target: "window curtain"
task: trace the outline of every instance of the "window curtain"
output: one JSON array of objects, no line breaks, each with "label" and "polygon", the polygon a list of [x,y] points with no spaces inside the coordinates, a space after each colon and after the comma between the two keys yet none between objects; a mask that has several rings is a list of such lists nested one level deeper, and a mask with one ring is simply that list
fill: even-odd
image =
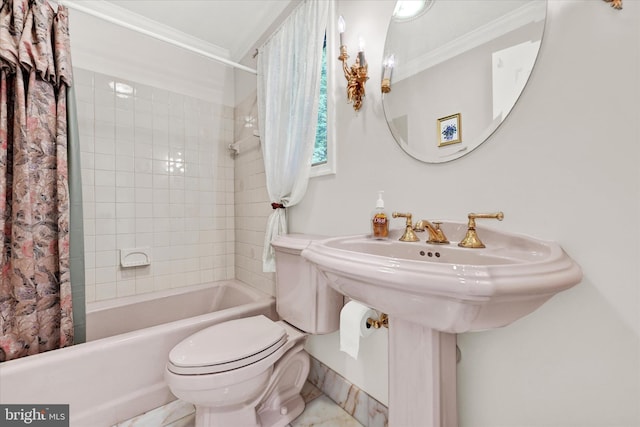
[{"label": "window curtain", "polygon": [[67,9],[45,0],[5,0],[0,11],[0,215],[3,243],[0,273],[0,362],[73,344],[74,332],[69,264],[69,194],[67,164],[67,139],[66,92],[72,81]]},{"label": "window curtain", "polygon": [[265,169],[267,190],[274,210],[268,218],[263,251],[263,272],[275,272],[274,253],[270,243],[278,235],[287,233],[286,208],[297,204],[302,200],[307,187],[316,132],[321,72],[322,49],[328,14],[329,0],[306,0],[292,12],[282,25],[259,50],[257,91],[259,123]]}]

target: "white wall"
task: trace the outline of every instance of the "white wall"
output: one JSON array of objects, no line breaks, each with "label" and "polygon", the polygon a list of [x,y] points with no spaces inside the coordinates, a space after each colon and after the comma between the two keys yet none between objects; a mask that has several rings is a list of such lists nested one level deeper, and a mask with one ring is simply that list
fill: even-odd
[{"label": "white wall", "polygon": [[[379,91],[379,69],[387,24],[395,1],[379,1],[338,1],[338,12],[347,20],[346,42],[353,54],[359,34],[366,38],[370,77],[363,108],[358,114],[345,102],[341,87],[338,100],[338,175],[312,179],[303,203],[289,210],[291,231],[335,235],[368,232],[368,218],[378,189],[384,189],[387,209],[413,212],[415,218],[465,220],[467,212],[504,210],[505,221],[488,225],[507,231],[519,232],[558,242],[583,267],[584,279],[580,285],[558,296],[531,315],[503,329],[459,336],[462,358],[458,371],[460,426],[640,426],[640,307],[639,246],[640,76],[640,2],[625,0],[623,11],[616,11],[603,1],[550,0],[547,25],[538,62],[525,92],[502,127],[480,148],[456,162],[437,165],[423,164],[405,155],[394,142],[384,120]],[[339,352],[337,334],[311,339],[310,353],[386,403],[386,338],[383,332],[365,343],[361,360],[355,363]]]},{"label": "white wall", "polygon": [[[226,148],[233,140],[234,79],[232,68],[73,10],[70,16],[71,40],[80,134],[85,241],[86,301],[91,302],[235,277],[234,246],[234,163]],[[152,264],[145,267],[121,268],[119,260],[119,249],[150,247]],[[122,85],[127,91],[120,90],[116,85]]]}]

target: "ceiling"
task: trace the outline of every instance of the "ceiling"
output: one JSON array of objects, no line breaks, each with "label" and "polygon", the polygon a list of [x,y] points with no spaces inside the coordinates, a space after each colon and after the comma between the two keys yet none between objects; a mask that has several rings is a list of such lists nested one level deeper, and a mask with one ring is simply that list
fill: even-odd
[{"label": "ceiling", "polygon": [[126,12],[141,16],[211,44],[228,52],[228,59],[238,62],[251,50],[256,47],[256,43],[269,27],[294,0],[165,0],[161,1],[143,0],[107,0],[110,4],[126,9]]}]

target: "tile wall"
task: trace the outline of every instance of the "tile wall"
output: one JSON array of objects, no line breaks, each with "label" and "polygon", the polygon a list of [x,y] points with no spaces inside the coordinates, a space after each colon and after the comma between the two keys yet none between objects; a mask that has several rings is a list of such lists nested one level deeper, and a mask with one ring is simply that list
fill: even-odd
[{"label": "tile wall", "polygon": [[[115,298],[234,277],[234,162],[226,147],[233,141],[233,108],[134,82],[76,68],[75,77],[80,135],[85,238],[86,298],[88,302]],[[151,247],[151,266],[122,268],[119,262],[119,249],[136,247]]]},{"label": "tile wall", "polygon": [[271,295],[275,295],[275,274],[262,272],[262,255],[264,244],[264,237],[268,217],[272,211],[266,187],[266,180],[263,157],[259,139],[253,136],[253,131],[258,130],[256,101],[257,95],[255,91],[244,100],[238,103],[235,110],[235,133],[239,151],[235,158],[235,178],[236,264],[236,278]]}]

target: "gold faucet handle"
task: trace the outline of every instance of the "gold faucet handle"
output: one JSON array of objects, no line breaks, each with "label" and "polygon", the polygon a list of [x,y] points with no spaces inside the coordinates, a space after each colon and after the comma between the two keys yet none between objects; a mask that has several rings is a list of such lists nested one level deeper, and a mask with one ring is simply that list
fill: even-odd
[{"label": "gold faucet handle", "polygon": [[504,220],[504,214],[500,211],[501,212],[491,213],[480,213],[482,214],[470,213],[468,215],[468,227],[475,227],[475,220],[478,219],[496,219],[500,221]]},{"label": "gold faucet handle", "polygon": [[407,225],[412,225],[412,214],[410,213],[405,213],[393,212],[392,215],[393,218],[400,218],[398,217],[406,218],[407,222]]},{"label": "gold faucet handle", "polygon": [[468,229],[465,238],[457,244],[461,247],[470,248],[484,248],[486,247],[479,238],[477,234],[475,220],[478,219],[496,219],[502,221],[504,217],[503,212],[498,212],[494,213],[485,213],[481,214],[471,213],[468,214]]},{"label": "gold faucet handle", "polygon": [[393,218],[406,218],[406,226],[404,234],[399,238],[400,241],[411,242],[416,242],[420,240],[416,235],[413,229],[412,217],[412,213],[405,213],[393,212],[392,215]]}]

